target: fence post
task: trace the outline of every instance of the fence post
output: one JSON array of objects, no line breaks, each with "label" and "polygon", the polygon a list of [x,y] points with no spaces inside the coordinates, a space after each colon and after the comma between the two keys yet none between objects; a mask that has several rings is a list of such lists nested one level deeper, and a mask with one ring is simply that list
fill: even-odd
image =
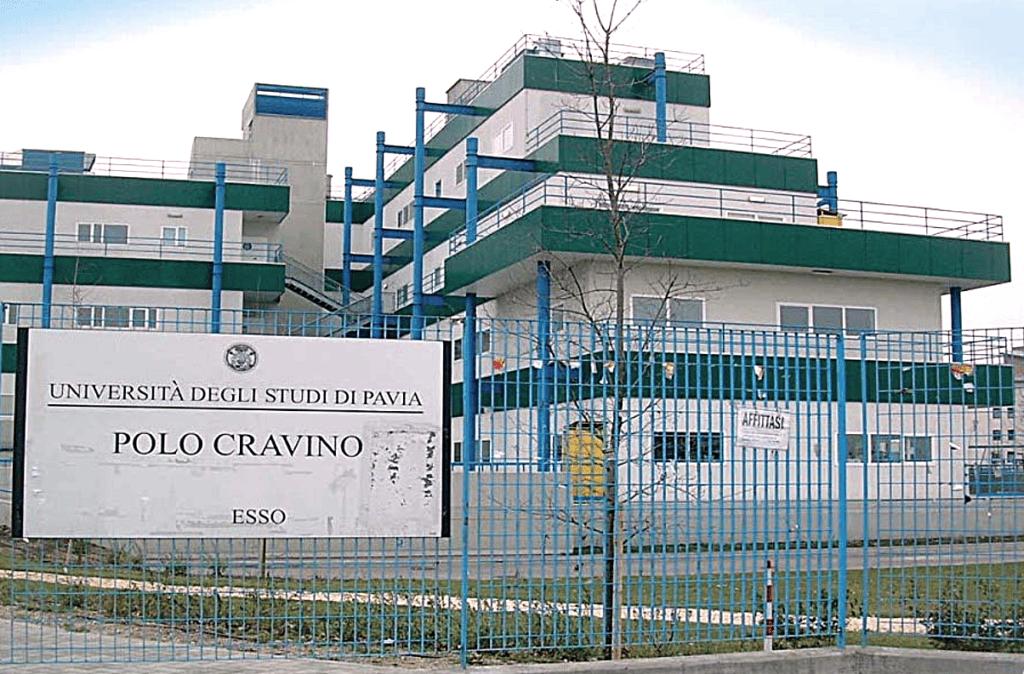
[{"label": "fence post", "polygon": [[847,429],[846,411],[847,400],[845,350],[845,337],[840,333],[837,337],[836,359],[837,363],[836,393],[837,405],[838,498],[838,551],[839,555],[838,566],[838,618],[839,622],[836,646],[840,649],[845,648],[846,641],[847,596],[848,578],[847,550],[848,538],[848,517],[847,466],[848,452],[846,435]]},{"label": "fence post", "polygon": [[861,377],[861,385],[862,461],[862,612],[861,646],[868,646],[867,620],[869,609],[869,525],[868,502],[868,486],[870,450],[868,427],[868,422],[867,335],[863,333],[860,337]]}]

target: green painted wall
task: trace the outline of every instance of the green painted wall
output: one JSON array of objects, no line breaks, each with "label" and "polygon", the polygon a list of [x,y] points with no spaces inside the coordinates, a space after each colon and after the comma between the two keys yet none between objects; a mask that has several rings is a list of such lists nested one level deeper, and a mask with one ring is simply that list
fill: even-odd
[{"label": "green painted wall", "polygon": [[[987,242],[857,230],[654,214],[638,214],[628,255],[640,257],[872,272],[914,276],[940,277],[998,283],[1010,281],[1009,244],[1001,242]],[[600,256],[606,253],[600,236],[606,215],[599,211],[543,206],[446,260],[446,292],[451,292],[544,250]]]},{"label": "green painted wall", "polygon": [[[722,149],[659,145],[644,145],[628,142],[616,143],[614,151],[615,166],[635,167],[634,177],[727,185],[778,190],[817,193],[818,168],[816,159],[759,154]],[[561,171],[603,174],[603,167],[597,138],[559,136],[551,141],[556,151],[541,147],[537,152],[538,156],[553,157]]]},{"label": "green painted wall", "polygon": [[[369,289],[372,285],[373,281],[373,276],[372,269],[352,269],[351,273],[352,291],[359,292]],[[327,277],[339,283],[342,283],[343,275],[343,270],[339,268],[327,268],[324,273]]]},{"label": "green painted wall", "polygon": [[17,371],[17,344],[3,344],[0,348],[0,372],[12,373]]},{"label": "green painted wall", "polygon": [[[72,174],[59,176],[57,199],[62,202],[99,203],[192,208],[215,208],[215,183],[196,181]],[[229,210],[288,213],[290,190],[288,186],[227,183],[225,191],[225,207]],[[46,174],[0,171],[0,199],[11,199],[45,201],[47,197],[47,178]]]},{"label": "green painted wall", "polygon": [[[205,261],[180,261],[131,258],[112,258],[77,256],[55,256],[54,282],[59,285],[88,285],[183,289],[211,289],[212,263]],[[284,265],[277,264],[228,262],[224,265],[223,290],[284,292]],[[0,282],[42,284],[43,255],[0,254]]]},{"label": "green painted wall", "polygon": [[[557,59],[526,55],[523,60],[524,68],[524,88],[580,94],[592,94],[591,81],[582,62],[566,59]],[[606,96],[610,87],[616,97],[623,99],[655,101],[654,86],[643,81],[650,72],[651,68],[613,65],[609,74],[603,66],[596,66],[594,73],[595,80],[601,84],[600,95]],[[667,103],[710,107],[710,80],[708,75],[673,72],[667,72]]]},{"label": "green painted wall", "polygon": [[[363,202],[353,201],[352,206],[353,216],[352,214],[353,223],[363,223],[373,217],[374,213],[374,206],[373,202]],[[334,200],[328,200],[326,206],[326,221],[334,223],[344,223],[344,201]]]},{"label": "green painted wall", "polygon": [[[834,359],[756,357],[698,353],[628,353],[616,363],[623,392],[627,398],[809,402],[831,403],[837,400],[838,368]],[[847,402],[856,403],[964,405],[968,408],[1014,405],[1013,367],[997,365],[978,365],[972,375],[958,381],[947,363],[929,363],[867,360],[867,386],[862,385],[860,360],[847,360],[846,365]],[[550,372],[551,389],[549,399],[555,402],[612,397],[616,385],[604,367],[605,355],[597,354],[583,360],[579,368],[559,368]],[[537,403],[539,387],[537,371],[531,367],[485,377],[480,380],[480,401],[482,407],[500,410],[529,408]],[[461,383],[453,386],[453,417],[463,413]],[[664,376],[665,363],[673,363],[675,370],[671,379]],[[758,381],[754,374],[754,364],[763,366],[764,377]],[[963,384],[967,380],[975,385],[974,393],[966,394]]]}]

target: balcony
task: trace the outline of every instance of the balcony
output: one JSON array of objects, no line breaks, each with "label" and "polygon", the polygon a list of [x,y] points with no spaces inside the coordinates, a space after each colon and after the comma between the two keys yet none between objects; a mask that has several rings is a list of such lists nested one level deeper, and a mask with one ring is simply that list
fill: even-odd
[{"label": "balcony", "polygon": [[[811,137],[806,135],[709,124],[684,120],[680,121],[668,121],[666,127],[666,143],[670,145],[722,149],[773,155],[811,158]],[[527,154],[535,151],[553,137],[560,135],[592,138],[597,137],[596,125],[593,117],[584,112],[572,110],[560,110],[526,133],[525,146]],[[641,143],[653,143],[657,137],[656,119],[647,117],[626,115],[618,115],[613,132],[613,139]]]},{"label": "balcony", "polygon": [[[979,241],[1003,241],[1002,216],[932,208],[886,204],[852,200],[840,200],[838,214],[819,214],[817,198],[806,194],[772,192],[645,180],[632,180],[622,193],[619,207],[630,212],[738,220],[899,233]],[[478,216],[477,235],[479,241],[543,205],[585,209],[608,210],[606,189],[600,185],[598,176],[559,174],[540,178]],[[464,226],[449,236],[449,253],[454,254],[467,247]]]},{"label": "balcony", "polygon": [[[60,174],[69,174],[149,178],[175,180],[214,181],[217,162],[208,161],[198,162],[111,157],[102,157],[80,152],[33,150],[23,150],[11,152],[0,152],[0,171],[48,172],[52,159],[56,160]],[[227,183],[287,186],[289,180],[287,168],[262,162],[258,160],[225,162]]]},{"label": "balcony", "polygon": [[[131,236],[124,242],[102,242],[82,241],[76,234],[56,234],[54,240],[54,251],[56,255],[116,258],[140,258],[170,260],[198,260],[209,261],[213,259],[214,242],[209,240],[198,240],[172,241],[156,237],[143,237]],[[223,260],[232,262],[279,263],[283,261],[281,243],[223,242]],[[0,231],[0,253],[42,255],[45,251],[45,234],[37,232],[22,232]]]}]

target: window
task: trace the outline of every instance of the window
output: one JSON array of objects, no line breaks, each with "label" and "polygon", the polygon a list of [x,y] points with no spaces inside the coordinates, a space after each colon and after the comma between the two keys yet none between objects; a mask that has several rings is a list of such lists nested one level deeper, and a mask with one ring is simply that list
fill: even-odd
[{"label": "window", "polygon": [[[476,344],[478,353],[489,353],[491,348],[490,330],[477,331],[477,337]],[[456,338],[453,343],[453,359],[457,361],[462,359],[463,355],[463,338]]]},{"label": "window", "polygon": [[458,185],[465,181],[466,173],[466,165],[464,160],[456,166],[455,175],[455,184]]},{"label": "window", "polygon": [[[870,450],[869,463],[927,462],[932,460],[932,440],[930,436],[904,436],[893,434],[873,434],[869,436]],[[864,439],[862,434],[847,434],[847,452],[848,460],[854,462],[864,462]]]},{"label": "window", "polygon": [[992,439],[994,442],[998,442],[1002,441],[1002,433],[1001,429],[992,429]]},{"label": "window", "polygon": [[409,284],[401,285],[397,290],[396,295],[396,303],[397,307],[402,307],[409,303]]},{"label": "window", "polygon": [[672,324],[698,322],[703,321],[703,300],[699,299],[662,298],[649,296],[634,295],[631,299],[632,305],[632,316],[635,324],[644,325],[664,324],[667,322]]},{"label": "window", "polygon": [[721,433],[704,432],[665,432],[654,434],[652,448],[652,457],[654,461],[669,462],[690,462],[699,463],[722,462],[722,438]]},{"label": "window", "polygon": [[128,240],[128,226],[120,224],[90,223],[79,223],[77,239],[81,243],[123,244],[127,244]]},{"label": "window", "polygon": [[443,181],[439,180],[435,182],[434,189],[434,197],[442,197],[442,182]]},{"label": "window", "polygon": [[432,291],[440,290],[443,286],[443,271],[441,267],[437,267],[432,270],[429,279],[428,285]]},{"label": "window", "polygon": [[157,310],[154,308],[131,308],[131,327],[134,329],[155,329],[157,326]]},{"label": "window", "polygon": [[492,145],[492,151],[496,153],[502,153],[510,151],[513,146],[513,125],[509,123],[494,135]]},{"label": "window", "polygon": [[150,307],[88,306],[81,306],[76,308],[75,321],[76,327],[85,328],[132,329],[156,329],[158,324],[158,309]]},{"label": "window", "polygon": [[807,332],[812,330],[816,333],[844,334],[852,336],[875,330],[875,309],[821,305],[801,305],[779,304],[779,326],[786,331]]},{"label": "window", "polygon": [[2,319],[4,324],[13,325],[18,325],[18,313],[19,305],[15,304],[3,304],[3,315]]},{"label": "window", "polygon": [[164,226],[161,231],[161,244],[165,245],[185,246],[187,239],[187,228],[183,226]]},{"label": "window", "polygon": [[[476,451],[477,449],[476,463],[490,463],[492,455],[491,450],[491,439],[483,439],[477,441]],[[453,451],[452,462],[455,464],[463,464],[463,444],[460,440],[453,443]]]}]

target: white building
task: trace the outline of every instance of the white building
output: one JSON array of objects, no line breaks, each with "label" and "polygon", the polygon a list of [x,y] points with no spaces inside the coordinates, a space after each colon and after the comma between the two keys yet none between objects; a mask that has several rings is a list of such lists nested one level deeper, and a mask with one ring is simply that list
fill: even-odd
[{"label": "white building", "polygon": [[[825,471],[799,482],[790,496],[833,495],[839,442],[833,400],[838,381],[787,389],[781,378],[805,371],[788,360],[836,361],[835,342],[814,338],[842,334],[851,360],[860,334],[873,331],[938,332],[944,296],[952,296],[955,316],[961,292],[1010,281],[1009,251],[998,216],[838,199],[803,134],[713,125],[709,81],[700,55],[665,52],[663,102],[654,51],[617,52],[607,73],[615,86],[615,157],[629,177],[619,195],[634,224],[624,289],[630,326],[658,343],[656,395],[630,395],[631,415],[640,417],[623,470],[625,483],[675,485],[663,498],[751,498],[781,470],[795,486],[794,467],[763,466],[741,479],[723,478],[737,464],[754,466],[753,459],[729,441],[734,411],[744,404],[795,405],[794,457],[813,454]],[[479,297],[481,404],[477,463],[557,468],[574,428],[608,415],[594,388],[601,368],[592,339],[593,325],[611,318],[614,257],[608,254],[607,200],[589,80],[572,41],[527,36],[479,78],[458,80],[426,119],[423,197],[424,245],[421,300],[414,284],[415,160],[407,154],[389,153],[382,213],[383,280],[378,300],[389,315],[423,315],[431,334],[460,339],[465,294]],[[54,213],[53,327],[177,330],[204,329],[211,319],[217,163],[226,163],[222,321],[225,330],[280,331],[283,319],[268,319],[270,309],[304,310],[330,316],[371,309],[375,225],[374,190],[357,188],[352,202],[351,253],[346,262],[343,192],[328,180],[326,89],[256,84],[242,112],[242,139],[195,138],[189,163],[125,164],[80,153],[25,150],[0,157],[0,301],[4,302],[3,412],[11,414],[14,327],[41,324],[48,211]],[[967,426],[950,409],[964,405],[961,393],[889,395],[892,374],[868,386],[869,452],[861,441],[860,391],[850,391],[848,459],[885,465],[887,496],[954,496],[970,456]],[[875,369],[913,361],[948,384],[950,363],[971,360],[970,347],[903,342],[894,354],[874,345],[869,356]],[[532,170],[480,169],[478,176],[479,215],[476,241],[467,241],[465,212],[450,201],[467,199],[466,139],[477,137],[481,156],[532,161]],[[538,264],[550,272],[550,353],[537,355],[535,334],[517,331],[508,320],[538,319]],[[588,403],[553,398],[538,402],[531,372],[550,371],[563,392],[589,381]],[[693,393],[680,380],[705,366],[712,392]],[[47,208],[50,157],[58,161],[54,208]],[[712,359],[730,357],[728,385],[712,371]],[[514,375],[519,392],[496,405],[497,390],[508,391]],[[762,326],[756,337],[742,337],[738,326]],[[996,398],[973,405],[975,411],[996,405]],[[461,426],[456,422],[452,439],[461,448]],[[10,446],[10,425],[5,416],[4,446]],[[551,438],[536,438],[538,422]]]}]

